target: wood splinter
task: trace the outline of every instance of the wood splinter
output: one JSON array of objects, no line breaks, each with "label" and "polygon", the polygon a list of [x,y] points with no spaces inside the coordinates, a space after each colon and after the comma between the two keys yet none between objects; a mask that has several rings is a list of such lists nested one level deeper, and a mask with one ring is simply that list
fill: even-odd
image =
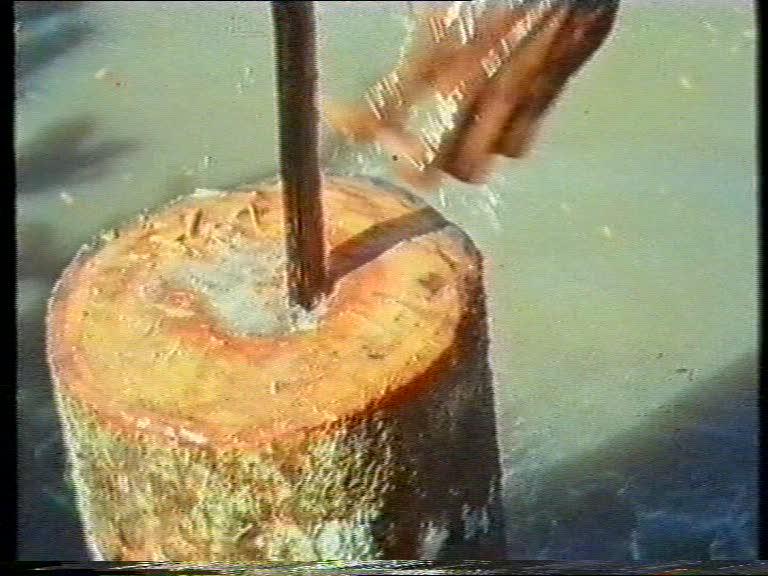
[{"label": "wood splinter", "polygon": [[[550,109],[571,76],[583,66],[606,38],[614,20],[619,0],[559,1],[529,0],[525,2],[479,10],[470,3],[464,8],[427,9],[419,16],[414,46],[401,65],[385,76],[367,91],[362,103],[353,106],[329,105],[325,111],[330,125],[351,142],[377,142],[392,156],[400,177],[417,188],[429,189],[439,185],[443,173],[462,181],[476,184],[488,181],[497,156],[519,158],[527,153],[544,114]],[[407,123],[418,105],[425,105],[431,114],[429,129],[410,129]]]},{"label": "wood splinter", "polygon": [[197,235],[202,216],[202,210],[198,208],[186,214],[186,224],[185,237],[189,239],[193,238]]}]

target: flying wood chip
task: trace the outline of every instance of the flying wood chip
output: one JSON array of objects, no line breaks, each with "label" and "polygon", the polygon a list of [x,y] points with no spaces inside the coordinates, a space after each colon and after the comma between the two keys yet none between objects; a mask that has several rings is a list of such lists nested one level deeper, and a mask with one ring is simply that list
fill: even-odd
[{"label": "flying wood chip", "polygon": [[376,142],[391,155],[402,178],[417,187],[428,188],[438,185],[442,172],[464,182],[481,183],[487,180],[498,156],[520,158],[528,151],[543,116],[562,91],[567,81],[591,56],[607,37],[614,20],[619,0],[520,0],[490,7],[474,2],[454,2],[444,9],[423,11],[419,16],[414,43],[409,55],[392,71],[367,90],[363,102],[353,107],[334,105],[326,108],[327,117],[334,128],[354,143]]}]

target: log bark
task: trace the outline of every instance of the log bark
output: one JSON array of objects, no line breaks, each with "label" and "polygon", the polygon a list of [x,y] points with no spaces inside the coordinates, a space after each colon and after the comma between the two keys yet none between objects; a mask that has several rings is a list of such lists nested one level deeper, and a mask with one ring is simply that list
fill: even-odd
[{"label": "log bark", "polygon": [[285,306],[282,199],[274,182],[219,194],[193,195],[119,231],[117,236],[82,251],[61,277],[50,304],[48,323],[49,360],[84,528],[95,559],[222,562],[464,558],[489,559],[504,557],[499,497],[500,477],[481,259],[470,238],[418,198],[391,186],[360,180],[326,178],[322,194],[327,213],[326,238],[334,290],[311,317]]}]

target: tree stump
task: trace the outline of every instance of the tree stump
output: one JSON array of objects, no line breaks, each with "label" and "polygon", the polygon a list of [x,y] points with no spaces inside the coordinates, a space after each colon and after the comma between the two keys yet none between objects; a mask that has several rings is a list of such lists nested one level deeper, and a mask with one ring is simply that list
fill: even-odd
[{"label": "tree stump", "polygon": [[366,180],[326,177],[323,188],[329,273],[335,289],[312,315],[288,307],[285,296],[283,222],[279,184],[274,182],[226,192],[200,191],[103,238],[98,246],[84,247],[60,279],[49,305],[48,354],[82,521],[94,559],[221,562],[465,558],[501,559],[503,547],[499,500],[500,474],[489,361],[481,256],[467,236],[417,197],[385,184]]}]

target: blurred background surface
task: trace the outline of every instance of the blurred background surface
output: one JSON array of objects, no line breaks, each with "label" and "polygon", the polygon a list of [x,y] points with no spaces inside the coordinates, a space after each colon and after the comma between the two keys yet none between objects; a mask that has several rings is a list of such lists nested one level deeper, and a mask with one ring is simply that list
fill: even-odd
[{"label": "blurred background surface", "polygon": [[[569,87],[547,120],[531,158],[509,162],[486,187],[450,185],[429,200],[470,234],[486,255],[500,439],[502,445],[510,558],[636,560],[756,558],[757,491],[757,239],[755,117],[755,23],[751,1],[623,1],[612,37]],[[79,246],[94,235],[199,187],[222,188],[272,175],[277,167],[273,57],[268,4],[257,2],[19,2],[15,3],[18,284],[19,559],[32,560],[83,560],[87,558],[69,484],[44,353],[43,319],[50,288]],[[323,97],[353,99],[396,62],[408,34],[408,2],[319,2]],[[355,154],[327,148],[328,164],[339,170],[388,177],[385,162],[364,150]]]}]

